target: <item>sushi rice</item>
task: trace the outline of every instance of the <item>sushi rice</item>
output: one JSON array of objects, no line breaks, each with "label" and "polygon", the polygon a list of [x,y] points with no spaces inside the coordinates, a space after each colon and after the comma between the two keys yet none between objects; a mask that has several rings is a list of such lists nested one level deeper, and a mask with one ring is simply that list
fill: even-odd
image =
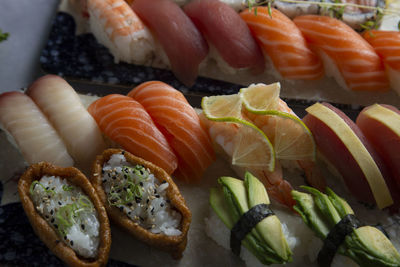
[{"label": "sushi rice", "polygon": [[[159,182],[149,170],[140,165],[134,166],[126,161],[126,158],[121,154],[113,154],[110,159],[103,167],[103,175],[102,180],[104,189],[107,194],[108,200],[111,205],[114,205],[126,214],[129,218],[154,234],[163,234],[171,236],[176,236],[181,234],[179,228],[181,220],[181,214],[172,208],[166,194],[169,184],[166,182]],[[128,196],[126,184],[127,179],[135,184],[135,195],[130,200],[124,201]],[[122,182],[126,182],[121,190]]]},{"label": "sushi rice", "polygon": [[83,257],[88,258],[96,258],[100,241],[99,234],[100,225],[97,213],[93,205],[87,196],[83,193],[81,189],[69,184],[66,180],[59,177],[51,176],[44,176],[38,181],[34,181],[31,186],[31,196],[36,209],[40,214],[51,226],[58,234],[61,240],[78,254]]}]

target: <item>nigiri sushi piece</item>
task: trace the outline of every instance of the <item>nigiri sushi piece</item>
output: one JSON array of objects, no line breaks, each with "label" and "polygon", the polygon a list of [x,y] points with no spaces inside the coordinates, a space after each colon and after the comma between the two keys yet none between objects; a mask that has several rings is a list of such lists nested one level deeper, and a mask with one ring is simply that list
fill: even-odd
[{"label": "nigiri sushi piece", "polygon": [[252,35],[246,24],[232,7],[220,1],[208,0],[195,0],[184,6],[184,11],[190,18],[211,45],[216,48],[217,52],[230,67],[237,69],[246,68],[250,68],[254,71],[260,73],[264,70],[265,64],[262,52]]},{"label": "nigiri sushi piece", "polygon": [[396,31],[384,31],[373,30],[367,31],[363,34],[364,39],[374,48],[376,52],[382,59],[385,66],[387,76],[390,82],[391,88],[400,94],[400,36],[400,32]]},{"label": "nigiri sushi piece", "polygon": [[106,147],[100,130],[95,120],[88,112],[81,102],[79,96],[75,91],[65,80],[58,76],[54,75],[46,75],[35,81],[28,89],[26,93],[36,104],[46,116],[50,122],[62,138],[67,147],[68,152],[74,160],[76,166],[81,170],[90,171],[93,162],[96,156],[102,152]]},{"label": "nigiri sushi piece", "polygon": [[301,31],[310,47],[316,51],[322,59],[327,76],[333,76],[338,84],[346,89],[357,91],[387,91],[389,88],[389,83],[386,77],[382,61],[372,47],[357,33],[351,28],[341,21],[327,16],[306,15],[297,17],[293,20],[296,25]]},{"label": "nigiri sushi piece", "polygon": [[141,64],[149,63],[153,56],[154,46],[154,41],[150,32],[140,19],[124,0],[87,0],[87,11],[89,15],[89,26],[91,31],[99,42],[106,46],[114,56],[115,62],[123,61],[128,63]]},{"label": "nigiri sushi piece", "polygon": [[[232,167],[239,176],[243,178],[246,172],[247,171],[258,177],[265,186],[269,195],[275,200],[284,205],[291,208],[295,203],[290,193],[293,189],[289,182],[283,178],[282,168],[279,162],[275,162],[275,169],[272,173],[267,167],[261,167],[253,166],[245,167],[232,165]],[[239,126],[233,123],[217,122],[206,119],[203,113],[200,117],[203,123],[207,128],[217,154],[219,154],[226,158],[228,162],[232,162],[232,158],[235,150],[235,137],[239,132]]]},{"label": "nigiri sushi piece", "polygon": [[66,167],[73,166],[74,162],[67,150],[66,146],[61,138],[45,116],[40,110],[30,97],[21,92],[7,92],[0,95],[0,123],[6,131],[10,133],[14,139],[25,160],[30,164],[37,163],[43,161],[49,162],[55,165]]},{"label": "nigiri sushi piece", "polygon": [[311,131],[319,150],[329,163],[332,164],[341,175],[349,191],[359,200],[363,202],[372,204],[377,203],[378,208],[382,209],[391,206],[393,203],[398,201],[396,190],[393,186],[393,180],[386,168],[381,159],[372,146],[355,123],[340,110],[327,103],[316,103],[305,110],[309,113],[302,119]]},{"label": "nigiri sushi piece", "polygon": [[316,54],[310,50],[301,32],[291,20],[277,9],[265,7],[259,6],[256,15],[254,11],[248,9],[240,13],[241,18],[245,21],[255,37],[258,41],[263,49],[270,59],[274,67],[282,78],[296,80],[313,80],[321,78],[323,74],[323,66],[320,60]]},{"label": "nigiri sushi piece", "polygon": [[41,162],[30,166],[20,179],[18,185],[18,190],[22,205],[34,231],[52,252],[69,266],[90,267],[105,266],[107,262],[111,244],[111,231],[107,214],[104,206],[90,182],[79,170],[73,167],[64,168],[55,166],[46,162]]},{"label": "nigiri sushi piece", "polygon": [[206,132],[201,126],[199,117],[196,112],[190,105],[182,93],[167,84],[157,81],[150,81],[142,84],[133,89],[128,95],[140,103],[144,107],[160,130],[165,136],[172,149],[176,153],[178,160],[177,176],[188,182],[199,181],[207,167],[214,161],[215,157],[211,142]]},{"label": "nigiri sushi piece", "polygon": [[399,153],[400,149],[400,111],[396,108],[390,105],[374,104],[374,105],[364,108],[357,117],[356,123],[363,133],[379,154],[392,173],[392,175],[397,184],[398,191],[400,192],[400,157]]},{"label": "nigiri sushi piece", "polygon": [[201,34],[189,18],[177,4],[169,0],[154,0],[150,1],[144,0],[135,0],[132,4],[132,8],[150,29],[160,43],[168,58],[172,70],[178,79],[187,86],[191,86],[197,77],[199,65],[208,54],[208,45]]},{"label": "nigiri sushi piece", "polygon": [[172,149],[164,136],[158,129],[149,115],[141,104],[130,97],[116,94],[111,94],[97,100],[91,104],[88,108],[89,113],[93,116],[103,133],[113,141],[120,145],[126,150],[153,163],[162,168],[169,174],[173,173],[177,167],[178,163],[177,159]]},{"label": "nigiri sushi piece", "polygon": [[187,242],[187,236],[191,220],[191,214],[182,195],[170,176],[161,168],[130,153],[119,149],[108,149],[98,156],[93,171],[91,181],[105,207],[109,216],[117,225],[136,238],[150,245],[168,252],[176,259],[181,258]]}]

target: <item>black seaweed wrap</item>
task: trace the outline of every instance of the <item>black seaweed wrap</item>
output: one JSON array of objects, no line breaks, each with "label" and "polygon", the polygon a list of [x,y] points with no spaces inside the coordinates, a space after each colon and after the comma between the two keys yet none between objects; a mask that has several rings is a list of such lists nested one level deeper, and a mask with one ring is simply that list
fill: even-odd
[{"label": "black seaweed wrap", "polygon": [[241,246],[241,242],[252,229],[261,221],[265,218],[269,216],[274,215],[274,213],[269,207],[269,205],[265,204],[258,204],[250,209],[245,213],[242,216],[236,223],[231,230],[230,243],[230,247],[234,254],[240,255]]},{"label": "black seaweed wrap", "polygon": [[344,241],[346,236],[350,234],[356,229],[364,225],[352,214],[348,214],[342,218],[330,231],[328,235],[324,241],[324,244],[318,255],[318,265],[322,267],[329,267],[337,251],[340,246]]}]

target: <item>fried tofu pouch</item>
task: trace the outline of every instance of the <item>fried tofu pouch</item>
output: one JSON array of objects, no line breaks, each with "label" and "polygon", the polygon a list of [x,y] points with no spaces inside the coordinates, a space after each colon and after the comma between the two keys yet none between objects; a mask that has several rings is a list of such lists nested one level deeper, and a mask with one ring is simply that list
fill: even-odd
[{"label": "fried tofu pouch", "polygon": [[[100,198],[106,208],[108,214],[113,222],[137,239],[149,245],[168,252],[175,259],[181,258],[187,243],[187,235],[191,221],[191,213],[188,207],[178,188],[169,175],[161,168],[151,163],[133,155],[129,152],[118,149],[108,149],[103,152],[103,154],[97,157],[93,167],[93,173],[91,178],[91,182]],[[154,175],[158,181],[165,181],[169,183],[169,187],[167,189],[167,196],[171,204],[182,216],[180,227],[181,234],[176,236],[170,236],[163,234],[156,234],[152,233],[133,221],[123,212],[115,206],[110,205],[108,201],[106,192],[104,190],[102,183],[102,169],[104,164],[109,161],[110,157],[114,154],[123,154],[128,162],[134,165],[139,164],[150,170]]]},{"label": "fried tofu pouch", "polygon": [[[35,232],[39,237],[54,254],[69,266],[88,267],[104,266],[107,264],[111,243],[111,233],[110,226],[105,207],[87,178],[77,169],[73,167],[64,168],[55,166],[46,162],[40,162],[29,167],[24,174],[19,178],[18,189],[23,208]],[[35,206],[30,196],[30,185],[36,180],[40,180],[44,175],[51,176],[57,176],[63,179],[67,179],[69,183],[82,189],[83,193],[90,199],[97,212],[98,219],[100,224],[99,236],[100,236],[97,258],[89,259],[84,258],[76,254],[74,250],[61,241],[57,233],[41,215],[36,211]]]}]

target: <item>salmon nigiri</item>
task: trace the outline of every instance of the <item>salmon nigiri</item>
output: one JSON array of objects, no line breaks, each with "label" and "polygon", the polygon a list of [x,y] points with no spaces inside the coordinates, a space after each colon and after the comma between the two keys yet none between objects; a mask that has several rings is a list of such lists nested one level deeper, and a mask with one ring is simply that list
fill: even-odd
[{"label": "salmon nigiri", "polygon": [[385,91],[389,89],[389,83],[386,77],[383,64],[375,51],[360,35],[347,25],[341,21],[327,16],[307,15],[296,17],[293,21],[300,29],[311,48],[316,50],[322,58],[325,68],[326,74],[335,78],[339,85],[347,89],[361,91]]},{"label": "salmon nigiri", "polygon": [[310,50],[301,32],[291,20],[277,9],[271,8],[269,13],[268,7],[260,7],[257,7],[257,14],[252,10],[247,9],[240,14],[243,20],[245,21],[255,37],[258,40],[265,52],[271,60],[275,68],[282,77],[286,79],[292,79],[311,80],[321,78],[323,74],[323,67],[321,62],[317,55]]},{"label": "salmon nigiri", "polygon": [[364,39],[374,48],[376,52],[382,59],[384,63],[386,69],[386,73],[389,79],[392,90],[393,88],[399,95],[400,93],[400,32],[396,31],[384,31],[373,30],[367,31],[363,34]]},{"label": "salmon nigiri", "polygon": [[88,108],[89,113],[94,117],[100,128],[109,138],[120,145],[126,150],[133,154],[143,158],[162,168],[169,174],[173,173],[177,166],[177,159],[175,155],[164,136],[158,129],[151,118],[142,105],[130,97],[116,94],[112,94],[96,100]]},{"label": "salmon nigiri", "polygon": [[[253,68],[254,71],[261,72],[264,70],[265,62],[260,48],[254,39],[248,27],[235,10],[227,4],[220,1],[208,0],[195,0],[187,4],[184,8],[185,13],[189,16],[208,41],[214,46],[225,62],[233,68]],[[218,57],[216,62],[219,62]]]},{"label": "salmon nigiri", "polygon": [[7,92],[0,95],[0,123],[14,138],[25,160],[30,164],[46,161],[58,166],[66,167],[74,165],[73,159],[68,153],[65,145],[61,138],[44,115],[32,100],[31,98],[21,92]]},{"label": "salmon nigiri", "polygon": [[214,152],[209,138],[206,132],[201,126],[199,117],[196,112],[190,105],[181,92],[162,82],[156,81],[152,81],[141,84],[131,91],[128,95],[136,100],[143,105],[161,131],[166,137],[170,145],[176,153],[178,160],[178,167],[177,172],[178,176],[188,182],[199,180],[202,176],[204,172],[214,159]]},{"label": "salmon nigiri", "polygon": [[168,0],[135,0],[132,4],[132,8],[150,29],[161,44],[168,58],[172,70],[181,82],[188,86],[193,84],[197,76],[199,65],[208,54],[208,46],[203,37],[189,18],[175,2]]},{"label": "salmon nigiri", "polygon": [[26,93],[36,104],[46,116],[66,144],[69,153],[73,158],[77,167],[86,171],[90,170],[97,155],[101,153],[106,147],[101,133],[95,121],[82,104],[78,95],[75,91],[65,80],[58,76],[54,75],[46,75],[35,81],[28,89]]}]

